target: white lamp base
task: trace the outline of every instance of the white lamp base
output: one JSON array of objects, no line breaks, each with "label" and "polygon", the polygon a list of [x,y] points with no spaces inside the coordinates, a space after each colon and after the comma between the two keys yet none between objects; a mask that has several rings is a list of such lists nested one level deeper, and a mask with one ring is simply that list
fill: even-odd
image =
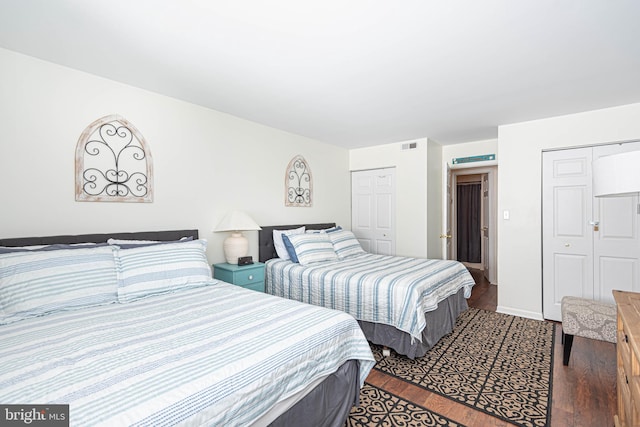
[{"label": "white lamp base", "polygon": [[225,239],[223,243],[223,248],[225,256],[227,263],[232,264],[238,264],[238,258],[241,257],[247,256],[249,247],[248,240],[241,232],[233,232],[230,236]]}]

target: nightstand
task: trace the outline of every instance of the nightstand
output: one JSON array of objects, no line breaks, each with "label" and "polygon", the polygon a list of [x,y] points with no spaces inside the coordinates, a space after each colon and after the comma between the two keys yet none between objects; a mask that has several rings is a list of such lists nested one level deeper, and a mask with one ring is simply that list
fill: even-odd
[{"label": "nightstand", "polygon": [[245,288],[261,292],[264,292],[264,271],[265,263],[256,262],[253,264],[242,266],[226,263],[213,264],[214,272],[214,278]]}]

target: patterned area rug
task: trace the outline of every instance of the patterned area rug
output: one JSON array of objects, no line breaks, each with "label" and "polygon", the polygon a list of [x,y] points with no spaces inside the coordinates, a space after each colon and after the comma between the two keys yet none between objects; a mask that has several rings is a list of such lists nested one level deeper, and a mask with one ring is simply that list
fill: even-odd
[{"label": "patterned area rug", "polygon": [[360,392],[360,406],[352,409],[345,425],[349,427],[357,427],[364,426],[371,427],[383,426],[387,427],[414,426],[437,427],[441,426],[450,427],[464,427],[464,426],[434,412],[405,400],[400,397],[369,384],[365,383]]},{"label": "patterned area rug", "polygon": [[391,356],[383,359],[380,346],[372,346],[378,364],[373,368],[435,393],[519,426],[528,427],[546,427],[550,421],[555,323],[534,320],[471,308],[459,316],[454,332],[446,336],[423,357],[411,360],[392,351]]}]

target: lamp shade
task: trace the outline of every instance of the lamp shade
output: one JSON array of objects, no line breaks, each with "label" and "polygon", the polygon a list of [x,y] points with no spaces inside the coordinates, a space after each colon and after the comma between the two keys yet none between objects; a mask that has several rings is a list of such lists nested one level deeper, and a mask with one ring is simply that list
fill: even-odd
[{"label": "lamp shade", "polygon": [[593,187],[593,195],[596,197],[619,196],[628,196],[640,192],[640,151],[630,151],[613,155],[603,156],[593,161],[592,167]]},{"label": "lamp shade", "polygon": [[244,212],[240,211],[232,211],[225,216],[220,222],[214,230],[215,232],[232,231],[261,230],[261,227],[248,215]]}]

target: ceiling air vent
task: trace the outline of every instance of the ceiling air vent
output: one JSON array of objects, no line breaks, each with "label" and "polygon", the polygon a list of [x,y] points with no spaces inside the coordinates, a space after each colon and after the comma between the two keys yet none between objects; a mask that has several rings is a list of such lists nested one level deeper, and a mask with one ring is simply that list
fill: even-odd
[{"label": "ceiling air vent", "polygon": [[410,143],[406,143],[402,144],[402,150],[416,149],[417,147],[417,142],[412,142]]}]

